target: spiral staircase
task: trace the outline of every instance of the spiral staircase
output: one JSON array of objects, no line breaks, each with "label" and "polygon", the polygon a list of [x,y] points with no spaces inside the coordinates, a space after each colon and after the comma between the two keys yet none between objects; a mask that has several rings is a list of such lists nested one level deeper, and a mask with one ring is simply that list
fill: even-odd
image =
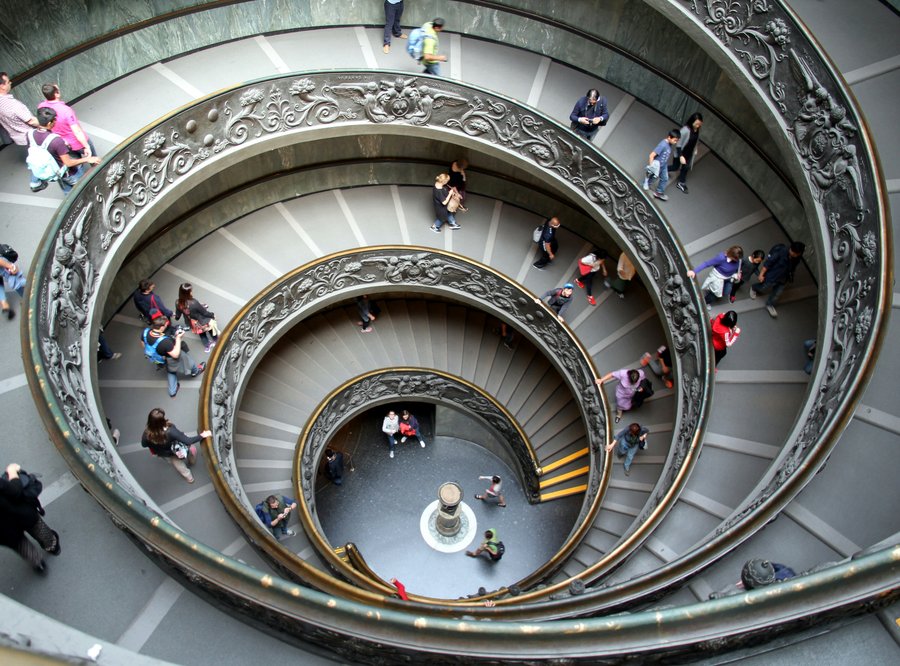
[{"label": "spiral staircase", "polygon": [[[647,204],[674,233],[691,265],[736,242],[748,251],[801,237],[814,249],[771,320],[759,300],[737,300],[743,334],[699,399],[696,444],[684,421],[689,384],[663,388],[635,414],[653,433],[653,446],[637,456],[631,476],[592,445],[615,425],[586,417],[577,375],[548,353],[548,342],[571,337],[596,375],[638,363],[642,353],[670,340],[672,328],[646,267],[623,301],[598,285],[596,308],[579,293],[562,326],[535,305],[521,321],[483,300],[423,292],[412,283],[374,288],[384,310],[370,336],[359,335],[351,291],[307,313],[258,352],[236,396],[229,447],[214,440],[190,487],[138,444],[148,408],[159,405],[186,431],[213,418],[217,403],[215,382],[252,312],[285,277],[347,252],[387,245],[434,260],[474,262],[536,295],[571,279],[577,259],[593,244],[635,253],[641,250],[612,224],[594,225],[582,209],[522,165],[460,137],[404,125],[412,155],[403,160],[397,138],[351,129],[343,141],[335,130],[302,169],[290,168],[290,147],[278,145],[285,172],[238,182],[239,163],[222,166],[223,200],[204,202],[202,182],[176,184],[182,199],[120,249],[85,336],[102,322],[108,342],[124,356],[87,370],[99,420],[108,418],[122,433],[114,452],[86,466],[43,422],[81,421],[40,393],[53,368],[23,371],[17,346],[39,359],[38,315],[21,306],[23,339],[6,323],[3,386],[7,432],[5,457],[44,474],[47,521],[62,533],[64,552],[44,580],[7,551],[2,586],[4,653],[20,659],[22,650],[58,658],[83,657],[94,642],[103,645],[99,663],[243,663],[265,656],[316,662],[616,660],[633,653],[690,660],[766,659],[766,663],[897,659],[896,584],[898,423],[893,387],[890,249],[884,257],[885,320],[863,362],[859,404],[833,426],[836,445],[818,457],[794,459],[800,419],[809,418],[810,381],[823,385],[840,370],[820,359],[811,378],[802,372],[804,339],[837,334],[824,293],[840,272],[820,255],[833,252],[803,221],[804,183],[760,136],[756,120],[705,108],[704,147],[685,196],[671,188],[669,202]],[[492,607],[410,588],[419,598],[410,605],[389,598],[385,573],[348,568],[328,556],[326,539],[306,532],[278,545],[252,520],[252,503],[268,493],[296,494],[308,421],[342,385],[386,368],[426,368],[454,378],[494,399],[522,431],[545,486],[529,497],[527,473],[508,461],[518,479],[516,520],[533,520],[545,506],[572,521],[563,558],[493,580]],[[265,91],[276,74],[345,68],[333,81],[352,81],[354,71],[385,70],[379,81],[418,73],[396,40],[393,54],[380,54],[379,7],[351,9],[352,20],[288,15],[265,25],[250,2],[171,11],[145,26],[132,18],[97,44],[34,55],[34,71],[14,93],[25,101],[55,72],[101,154],[123,151],[106,162],[106,185],[117,188],[110,166],[164,118],[233,86]],[[594,36],[605,54],[615,51],[588,3],[564,17],[542,16],[519,3],[459,3],[440,8],[448,18],[446,76],[525,105],[565,126],[571,102],[599,79],[581,69],[577,43],[564,55],[518,41],[513,28],[536,20],[548,38]],[[884,156],[897,140],[887,112],[896,96],[896,13],[875,1],[823,9],[810,1],[788,4],[822,43],[865,112],[872,138]],[[140,321],[126,298],[136,278],[151,275],[170,306],[179,282],[190,281],[228,327],[205,380],[184,380],[175,401],[139,351]],[[635,180],[648,151],[685,111],[666,99],[638,98],[624,89],[637,59],[620,58],[601,84],[613,114],[596,147]],[[90,200],[67,210],[58,190],[28,195],[16,156],[6,149],[0,155],[6,241],[27,259],[81,239],[54,235],[58,208],[69,225]],[[470,195],[460,231],[430,234],[430,179],[459,153],[471,155]],[[709,594],[735,584],[744,560],[766,557],[812,573],[798,582],[711,603]],[[561,212],[560,256],[544,272],[534,271],[530,231],[548,214]],[[702,23],[685,20],[697,3],[648,3],[637,10],[699,42]],[[153,40],[156,29],[169,53],[146,52],[146,68],[97,58]],[[765,487],[802,477],[777,510],[760,500]],[[755,147],[768,176],[732,157],[739,141]],[[517,343],[507,350],[494,331],[501,319],[517,326]],[[509,528],[508,548],[526,550],[535,535]],[[896,176],[887,162],[877,188],[896,198]],[[666,90],[691,89],[657,62]],[[266,165],[262,151],[245,150],[246,170]],[[197,132],[211,162],[229,155]],[[426,9],[409,6],[404,25],[430,18]],[[528,329],[525,320],[556,326],[549,338]],[[510,30],[479,21],[500,11]],[[723,3],[706,3],[712,27]],[[93,62],[83,81],[64,78]],[[195,359],[208,358],[192,338]]]}]

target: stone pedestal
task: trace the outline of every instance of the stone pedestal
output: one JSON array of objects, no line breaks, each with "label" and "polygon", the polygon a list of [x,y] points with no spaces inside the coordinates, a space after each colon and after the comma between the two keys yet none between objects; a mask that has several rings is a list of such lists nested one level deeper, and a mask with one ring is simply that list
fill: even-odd
[{"label": "stone pedestal", "polygon": [[436,518],[435,526],[438,532],[444,536],[454,536],[459,532],[461,524],[459,506],[462,500],[462,488],[457,484],[452,482],[448,482],[441,485],[438,492],[439,506]]}]

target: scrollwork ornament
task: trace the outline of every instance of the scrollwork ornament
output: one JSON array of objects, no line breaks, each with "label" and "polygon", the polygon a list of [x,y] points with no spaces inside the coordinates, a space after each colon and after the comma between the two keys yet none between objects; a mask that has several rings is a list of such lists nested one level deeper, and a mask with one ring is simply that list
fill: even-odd
[{"label": "scrollwork ornament", "polygon": [[[785,96],[785,84],[776,78],[776,65],[787,57],[785,50],[790,41],[791,29],[781,17],[766,17],[764,25],[750,25],[757,15],[767,14],[771,8],[766,0],[754,0],[750,3],[733,0],[706,0],[702,3],[706,11],[705,23],[722,43],[733,49],[740,59],[746,62],[752,75],[758,80],[767,83],[769,95],[783,113],[788,109],[783,101]],[[691,8],[696,13],[701,14],[700,0],[691,0]],[[747,47],[743,49],[733,45],[735,41]]]}]

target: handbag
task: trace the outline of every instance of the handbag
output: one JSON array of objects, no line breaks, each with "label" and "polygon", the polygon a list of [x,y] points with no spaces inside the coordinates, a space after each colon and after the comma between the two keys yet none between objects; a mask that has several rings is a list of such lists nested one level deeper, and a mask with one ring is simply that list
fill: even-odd
[{"label": "handbag", "polygon": [[459,194],[453,191],[447,204],[447,209],[449,213],[454,213],[458,211],[460,207],[461,198]]},{"label": "handbag", "polygon": [[171,445],[171,449],[175,456],[180,459],[187,459],[189,451],[187,446],[180,442],[175,442]]},{"label": "handbag", "polygon": [[191,330],[194,333],[198,335],[205,332],[209,330],[209,324],[204,325],[199,323],[199,321],[194,319],[189,318]]},{"label": "handbag", "polygon": [[533,242],[538,243],[540,242],[543,233],[544,225],[540,225],[535,228],[533,235]]}]

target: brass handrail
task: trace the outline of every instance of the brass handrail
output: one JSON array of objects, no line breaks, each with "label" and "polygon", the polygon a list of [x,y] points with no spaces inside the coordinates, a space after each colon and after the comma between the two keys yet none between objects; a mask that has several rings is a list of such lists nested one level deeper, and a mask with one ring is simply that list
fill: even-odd
[{"label": "brass handrail", "polygon": [[[206,442],[206,463],[227,511],[281,569],[293,567],[295,574],[317,587],[326,587],[322,572],[304,562],[272,539],[252,515],[252,504],[245,494],[235,468],[232,436],[239,402],[253,367],[277,339],[310,313],[360,294],[402,288],[440,295],[476,305],[509,323],[545,352],[575,394],[580,396],[579,404],[591,452],[591,489],[587,492],[574,529],[556,555],[525,580],[541,579],[558,567],[579,543],[595,518],[610,478],[611,464],[602,451],[610,436],[605,393],[596,389],[597,374],[589,354],[564,323],[537,303],[533,294],[499,272],[479,262],[441,250],[412,246],[377,246],[335,253],[308,263],[278,278],[245,304],[222,331],[204,375],[199,419],[214,431],[214,442]],[[314,505],[314,489],[297,481],[315,467],[315,452],[306,452],[305,443],[319,416],[348,385],[386,372],[374,371],[341,385],[322,401],[307,422],[295,453],[295,481],[301,501],[301,519],[317,551],[336,571],[363,588],[371,590],[371,581],[338,562],[316,527],[310,506]],[[533,451],[526,444],[531,476],[537,477],[537,461]],[[464,379],[452,378],[475,391],[481,392]],[[516,423],[504,408],[496,405],[512,423]],[[457,604],[455,600],[434,600],[441,604]],[[519,465],[528,474],[524,458]],[[524,443],[528,440],[516,424]],[[446,373],[428,371],[449,378]]]},{"label": "brass handrail", "polygon": [[[853,375],[866,369],[871,363],[878,344],[878,335],[884,327],[884,311],[885,303],[884,280],[879,278],[881,274],[887,276],[890,272],[890,258],[885,259],[883,250],[878,250],[878,240],[884,241],[887,234],[883,227],[878,226],[883,220],[884,203],[882,193],[876,193],[872,204],[877,211],[875,229],[873,233],[871,223],[871,215],[864,220],[867,226],[840,222],[840,213],[834,210],[838,215],[837,219],[830,218],[829,223],[834,223],[831,229],[835,237],[842,235],[849,235],[849,245],[860,257],[859,262],[865,275],[875,273],[876,277],[862,287],[857,298],[853,299],[853,306],[859,305],[858,317],[854,318],[850,337],[855,339],[855,344],[849,345],[848,351],[861,349],[864,357],[861,363],[849,360],[844,355],[844,348],[835,354],[835,344],[845,342],[842,338],[828,340],[831,347],[828,357],[829,367],[825,388],[830,392],[834,384],[829,381],[848,377],[848,371],[852,377],[845,381],[839,396],[828,395],[828,403],[822,402],[821,417],[830,421],[817,434],[807,431],[800,433],[803,437],[801,445],[787,454],[794,457],[784,469],[791,473],[799,465],[824,459],[824,454],[819,453],[825,446],[810,452],[806,445],[809,437],[823,436],[833,443],[836,439],[840,429],[849,416],[846,407],[859,398],[860,381]],[[875,182],[879,180],[876,165],[865,160],[871,156],[871,152],[861,156],[857,150],[854,158],[863,162],[850,163],[854,174],[867,174],[876,173]],[[826,379],[825,364],[821,359],[817,366],[817,380]],[[820,195],[829,199],[835,196],[835,191],[815,192],[814,199]],[[856,231],[859,226],[873,235],[868,237]],[[57,348],[48,349],[48,355],[52,357],[61,351]],[[846,315],[848,309],[842,304],[835,309]],[[843,255],[843,263],[849,264],[854,261]],[[84,433],[84,424],[79,422],[79,434]],[[824,203],[834,203],[817,200],[817,204],[825,209]],[[870,199],[871,190],[866,190],[863,194]],[[74,366],[80,365],[80,358],[77,362],[69,359]],[[862,142],[868,144],[867,135]],[[799,60],[798,65],[802,66],[803,62]],[[757,511],[755,505],[751,511]],[[886,571],[883,566],[879,571]],[[883,273],[878,272],[884,267]],[[773,497],[776,490],[769,497]]]}]

